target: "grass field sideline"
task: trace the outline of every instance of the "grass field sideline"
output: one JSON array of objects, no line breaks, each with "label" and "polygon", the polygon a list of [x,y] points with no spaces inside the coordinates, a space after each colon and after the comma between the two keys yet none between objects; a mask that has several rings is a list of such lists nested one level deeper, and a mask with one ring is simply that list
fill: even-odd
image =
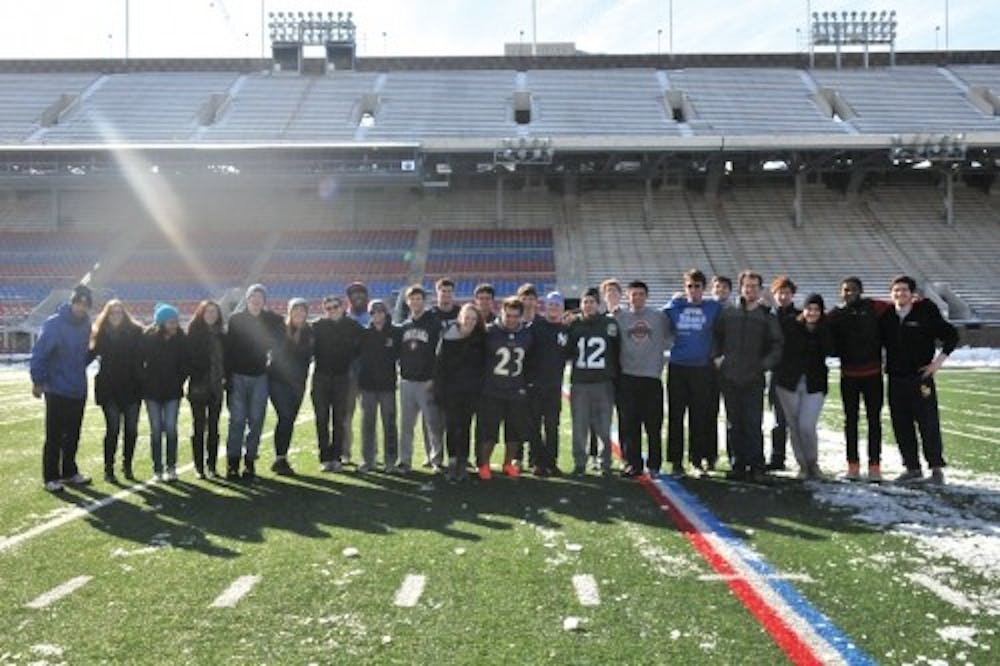
[{"label": "grass field sideline", "polygon": [[[304,404],[291,459],[302,475],[288,480],[265,475],[255,486],[195,481],[190,471],[174,486],[152,485],[0,553],[0,663],[422,663],[476,663],[499,658],[524,663],[781,663],[782,653],[638,484],[614,479],[504,480],[456,485],[422,472],[404,480],[380,475],[318,474],[309,406]],[[950,486],[940,491],[826,482],[798,483],[785,479],[768,489],[688,478],[681,484],[869,654],[882,663],[993,663],[997,651],[1000,491],[997,444],[1000,373],[950,369],[939,378]],[[13,536],[119,490],[100,482],[61,501],[39,487],[42,406],[31,398],[26,372],[0,372],[0,470],[0,538]],[[830,471],[843,471],[836,379],[823,418],[822,464]],[[103,423],[98,409],[88,406],[80,458],[85,472],[100,473]],[[184,436],[190,426],[185,405],[180,426],[182,464],[191,458]],[[142,423],[137,463],[148,464],[147,427]],[[898,454],[889,443],[884,459],[890,475],[898,466]],[[562,463],[568,464],[568,408],[564,412]],[[39,599],[74,581],[70,591],[42,606]],[[232,604],[214,604],[242,579]],[[273,459],[266,439],[262,463]],[[581,630],[564,629],[575,618]]]}]

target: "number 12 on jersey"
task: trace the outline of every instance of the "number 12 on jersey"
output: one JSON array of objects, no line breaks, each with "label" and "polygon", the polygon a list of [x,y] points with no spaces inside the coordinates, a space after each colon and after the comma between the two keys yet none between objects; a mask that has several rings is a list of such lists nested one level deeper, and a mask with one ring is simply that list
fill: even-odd
[{"label": "number 12 on jersey", "polygon": [[605,358],[605,354],[607,347],[607,340],[601,337],[591,337],[589,338],[580,338],[577,345],[578,349],[578,354],[575,364],[577,368],[597,370],[604,369],[606,365]]}]

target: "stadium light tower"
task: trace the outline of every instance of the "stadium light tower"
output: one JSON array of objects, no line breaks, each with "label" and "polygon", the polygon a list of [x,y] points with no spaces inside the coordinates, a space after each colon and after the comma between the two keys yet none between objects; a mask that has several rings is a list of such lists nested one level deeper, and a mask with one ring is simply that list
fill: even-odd
[{"label": "stadium light tower", "polygon": [[327,62],[337,68],[353,68],[356,44],[356,29],[352,12],[291,12],[279,11],[269,13],[268,27],[274,60],[284,68],[288,65],[292,65],[297,69],[301,68],[303,46],[322,46],[326,48]]},{"label": "stadium light tower", "polygon": [[897,26],[896,11],[870,11],[813,12],[810,34],[810,67],[814,67],[814,46],[833,46],[836,50],[836,68],[841,69],[841,53],[844,46],[864,46],[864,67],[869,68],[869,47],[873,45],[889,45],[890,65],[895,66],[895,45],[897,34]]}]

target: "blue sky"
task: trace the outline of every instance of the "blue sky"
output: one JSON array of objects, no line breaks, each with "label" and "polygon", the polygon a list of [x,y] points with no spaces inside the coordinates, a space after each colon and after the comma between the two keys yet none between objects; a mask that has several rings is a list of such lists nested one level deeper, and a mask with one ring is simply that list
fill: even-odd
[{"label": "blue sky", "polygon": [[[129,55],[133,57],[253,57],[261,55],[261,11],[353,10],[358,28],[359,55],[499,55],[505,43],[532,39],[532,0],[375,0],[332,2],[307,0],[0,0],[0,58],[48,58],[123,57],[125,53],[125,6],[129,6]],[[797,0],[673,0],[673,47],[675,52],[752,52],[805,50],[803,40],[797,38],[796,29],[805,30],[809,3],[813,11],[897,9],[899,23],[898,50],[927,50],[945,47],[945,9],[948,5],[949,41],[952,49],[1000,49],[1000,0],[909,0],[893,2]],[[594,53],[648,53],[669,51],[668,0],[537,0],[538,41],[574,41],[579,49]]]}]

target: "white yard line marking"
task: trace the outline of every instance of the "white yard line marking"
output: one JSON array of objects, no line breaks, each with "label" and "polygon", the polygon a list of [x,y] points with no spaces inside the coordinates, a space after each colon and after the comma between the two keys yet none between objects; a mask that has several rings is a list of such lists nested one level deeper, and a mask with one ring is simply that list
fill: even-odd
[{"label": "white yard line marking", "polygon": [[597,583],[594,577],[588,574],[573,575],[572,583],[579,602],[583,606],[596,606],[600,605],[600,596]]},{"label": "white yard line marking", "polygon": [[401,607],[415,607],[423,593],[426,583],[426,576],[417,574],[408,574],[395,594],[394,605]]},{"label": "white yard line marking", "polygon": [[904,576],[911,581],[924,587],[936,596],[946,602],[960,609],[974,613],[978,613],[978,606],[960,592],[951,588],[924,574],[918,573],[908,573]]},{"label": "white yard line marking", "polygon": [[25,605],[27,608],[38,609],[42,609],[47,607],[53,603],[71,594],[92,580],[92,576],[78,576],[44,593]]},{"label": "white yard line marking", "polygon": [[262,578],[258,575],[246,575],[238,578],[221,594],[214,600],[210,606],[212,608],[232,608],[257,585]]},{"label": "white yard line marking", "polygon": [[941,431],[948,434],[984,442],[992,444],[998,442],[996,437],[991,438],[960,431],[942,427]]},{"label": "white yard line marking", "polygon": [[[767,580],[778,580],[814,583],[815,581],[812,577],[806,574],[777,574],[775,575],[766,575],[761,577]],[[744,576],[734,575],[712,574],[698,575],[698,580],[707,581],[722,581],[749,580]]]},{"label": "white yard line marking", "polygon": [[[76,507],[47,522],[41,524],[29,529],[24,532],[7,537],[0,537],[0,553],[8,550],[17,545],[79,518],[93,513],[100,509],[115,503],[154,484],[154,479],[123,490],[81,507]],[[193,464],[188,464],[178,469],[179,474],[193,469]]]},{"label": "white yard line marking", "polygon": [[[0,554],[22,543],[77,519],[86,516],[139,492],[152,485],[155,481],[151,480],[123,490],[81,507],[73,508],[51,520],[31,528],[23,532],[9,536],[0,536]],[[193,464],[189,463],[177,469],[180,475],[193,469]],[[313,416],[310,416],[297,419],[296,425],[313,420]],[[261,437],[262,442],[274,436],[273,431]]]}]

